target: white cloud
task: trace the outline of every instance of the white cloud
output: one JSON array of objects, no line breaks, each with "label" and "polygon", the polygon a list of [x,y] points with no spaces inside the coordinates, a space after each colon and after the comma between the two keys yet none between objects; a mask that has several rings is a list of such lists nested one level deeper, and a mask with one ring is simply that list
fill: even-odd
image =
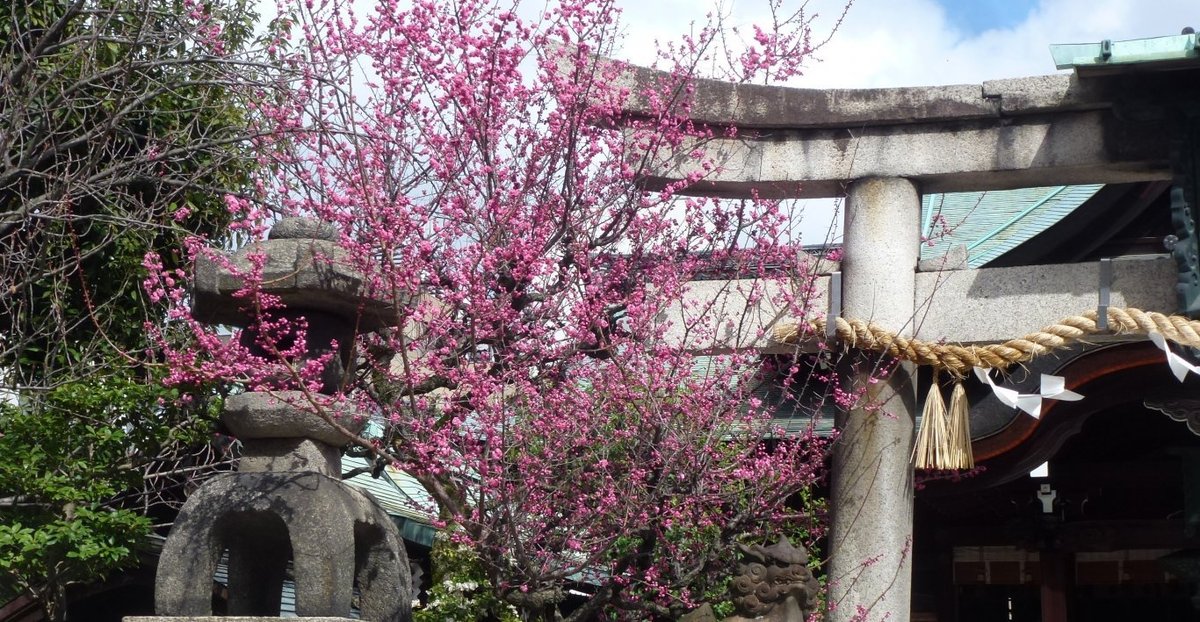
[{"label": "white cloud", "polygon": [[[1193,0],[1043,0],[1016,26],[966,36],[947,21],[941,6],[933,0],[858,0],[850,9],[839,31],[815,59],[806,75],[793,83],[797,86],[820,88],[853,88],[970,83],[993,79],[1055,73],[1048,46],[1057,43],[1084,43],[1179,34],[1184,25],[1200,26],[1200,6]],[[622,1],[628,35],[625,52],[633,61],[648,61],[654,37],[669,38],[686,28],[690,21],[702,19],[711,4],[702,0]],[[823,38],[841,11],[842,3],[834,0],[811,0],[808,7],[817,12],[816,33]],[[762,18],[764,0],[741,0],[733,4],[733,20],[742,24]]]}]

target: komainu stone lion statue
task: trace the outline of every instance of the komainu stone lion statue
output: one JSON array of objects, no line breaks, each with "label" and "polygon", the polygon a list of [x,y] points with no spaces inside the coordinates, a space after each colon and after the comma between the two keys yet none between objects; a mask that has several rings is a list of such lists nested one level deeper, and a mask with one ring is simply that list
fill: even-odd
[{"label": "komainu stone lion statue", "polygon": [[821,587],[807,566],[809,559],[807,551],[802,547],[796,548],[784,535],[771,546],[737,544],[741,557],[730,590],[737,613],[733,616],[726,618],[725,622],[804,622],[817,609],[816,597]]}]

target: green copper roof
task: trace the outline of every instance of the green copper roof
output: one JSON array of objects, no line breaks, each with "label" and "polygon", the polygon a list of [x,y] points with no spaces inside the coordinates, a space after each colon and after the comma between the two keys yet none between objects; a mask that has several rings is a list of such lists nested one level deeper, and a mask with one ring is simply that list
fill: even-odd
[{"label": "green copper roof", "polygon": [[[390,515],[418,521],[429,522],[431,515],[421,511],[422,507],[433,508],[432,500],[422,486],[410,476],[392,467],[387,467],[377,479],[365,473],[344,481],[349,485],[368,492],[377,500],[382,508]],[[344,456],[342,467],[345,473],[355,468],[368,466],[367,459],[358,457]]]},{"label": "green copper roof", "polygon": [[1067,69],[1081,67],[1089,67],[1195,59],[1200,59],[1200,35],[1194,34],[1181,35],[1122,41],[1112,41],[1106,40],[1099,43],[1050,45],[1050,49],[1057,69]]},{"label": "green copper roof", "polygon": [[[419,483],[409,475],[388,465],[377,479],[364,473],[344,481],[349,485],[370,493],[384,510],[392,517],[405,540],[431,547],[436,529],[430,525],[434,510],[433,500]],[[343,456],[342,469],[344,473],[370,464],[366,458],[349,456]],[[367,433],[376,436],[382,432],[382,426],[373,420],[369,425]]]},{"label": "green copper roof", "polygon": [[1087,185],[1042,187],[1000,191],[958,193],[926,195],[922,197],[922,234],[925,241],[921,250],[921,259],[931,259],[945,255],[952,246],[965,245],[968,251],[968,265],[972,268],[980,267],[1036,235],[1065,217],[1093,196],[1103,185]]}]

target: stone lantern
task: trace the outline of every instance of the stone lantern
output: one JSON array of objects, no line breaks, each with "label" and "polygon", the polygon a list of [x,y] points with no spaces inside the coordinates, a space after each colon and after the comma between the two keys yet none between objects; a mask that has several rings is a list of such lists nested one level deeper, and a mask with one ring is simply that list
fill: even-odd
[{"label": "stone lantern", "polygon": [[[394,523],[371,496],[341,482],[341,449],[346,435],[302,406],[314,397],[301,391],[246,392],[227,398],[222,420],[244,445],[239,470],[212,478],[194,493],[181,510],[161,553],[156,583],[156,614],[166,617],[127,618],[127,622],[178,619],[194,620],[210,618],[213,576],[224,551],[228,552],[228,615],[243,618],[280,616],[282,586],[290,560],[295,587],[295,609],[300,618],[349,619],[355,599],[361,620],[393,622],[410,620],[412,592],[406,551]],[[239,270],[250,267],[250,253],[265,253],[262,292],[278,297],[285,307],[273,315],[307,322],[308,359],[327,354],[334,339],[340,345],[321,377],[321,393],[334,393],[352,363],[349,346],[355,333],[397,324],[393,302],[369,297],[363,278],[351,268],[331,226],[309,219],[291,218],[277,223],[267,240],[240,250],[229,258]],[[204,259],[197,264],[193,311],[199,321],[252,327],[256,311],[244,309],[233,295],[244,286],[241,278],[222,263]],[[344,408],[333,408],[332,419],[354,434],[362,430],[367,418]],[[253,338],[246,330],[245,345],[254,349]]]}]

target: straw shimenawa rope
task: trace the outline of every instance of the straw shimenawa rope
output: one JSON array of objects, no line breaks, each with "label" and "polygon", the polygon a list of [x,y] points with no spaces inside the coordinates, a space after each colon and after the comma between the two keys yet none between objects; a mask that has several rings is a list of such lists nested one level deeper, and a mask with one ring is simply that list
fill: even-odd
[{"label": "straw shimenawa rope", "polygon": [[[1131,334],[1159,332],[1167,339],[1186,346],[1200,347],[1200,321],[1194,321],[1182,316],[1143,311],[1139,309],[1110,307],[1107,313],[1109,327],[1103,331],[1098,328],[1095,311],[1066,318],[1037,332],[998,344],[972,345],[942,344],[903,337],[862,320],[836,319],[836,334],[848,347],[885,353],[891,356],[944,370],[958,377],[966,375],[974,367],[1004,369],[1011,365],[1025,362],[1093,334]],[[818,319],[799,324],[779,326],[775,330],[775,339],[782,343],[794,343],[815,335],[825,335],[826,320]]]}]

